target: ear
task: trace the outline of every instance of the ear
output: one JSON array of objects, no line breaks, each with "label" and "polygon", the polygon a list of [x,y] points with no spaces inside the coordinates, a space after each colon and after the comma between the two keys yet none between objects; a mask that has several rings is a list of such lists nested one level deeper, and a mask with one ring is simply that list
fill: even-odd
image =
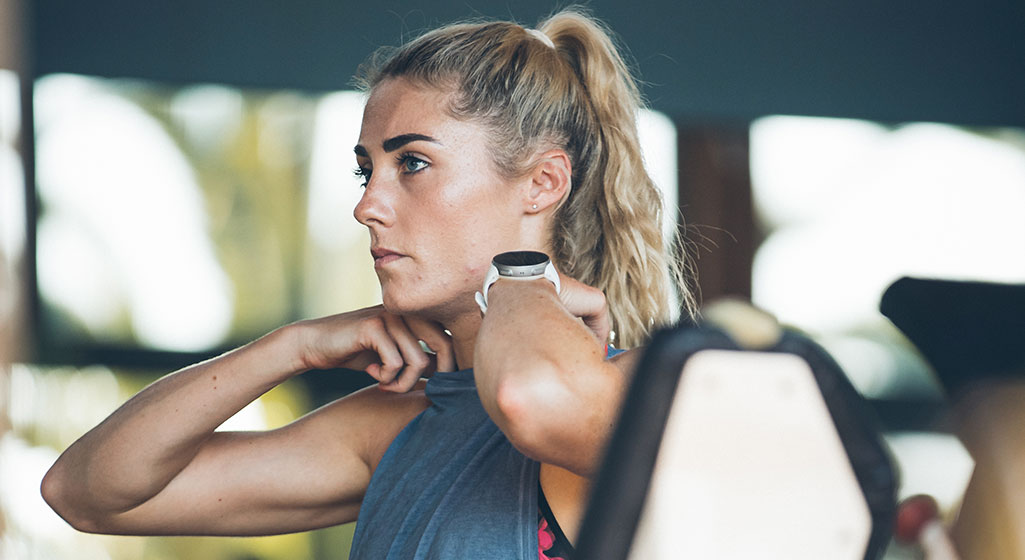
[{"label": "ear", "polygon": [[549,208],[557,208],[570,192],[572,187],[572,168],[570,160],[565,151],[561,149],[552,149],[540,154],[536,160],[530,175],[530,183],[524,200],[526,213],[531,214],[541,213]]}]

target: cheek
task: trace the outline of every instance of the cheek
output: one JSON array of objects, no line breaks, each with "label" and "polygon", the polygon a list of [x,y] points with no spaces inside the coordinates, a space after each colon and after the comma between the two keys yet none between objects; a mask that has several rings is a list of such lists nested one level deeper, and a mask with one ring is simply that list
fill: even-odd
[{"label": "cheek", "polygon": [[452,280],[459,279],[474,286],[482,281],[495,254],[512,243],[518,229],[514,202],[511,198],[516,188],[489,173],[482,173],[478,167],[440,177],[432,198],[419,201],[422,210],[416,220],[424,229],[418,230],[431,233],[430,239],[422,239],[423,243],[433,245],[432,252],[448,263]]},{"label": "cheek", "polygon": [[464,268],[464,277],[465,281],[476,284],[482,283],[485,276],[490,266],[490,258],[481,258],[477,259],[473,259],[473,262],[467,262]]},{"label": "cheek", "polygon": [[478,188],[476,192],[471,192],[457,200],[440,200],[436,208],[433,228],[451,249],[470,254],[487,253],[488,258],[492,256],[489,252],[492,245],[500,244],[512,225],[508,201],[493,193],[488,193],[484,188]]}]

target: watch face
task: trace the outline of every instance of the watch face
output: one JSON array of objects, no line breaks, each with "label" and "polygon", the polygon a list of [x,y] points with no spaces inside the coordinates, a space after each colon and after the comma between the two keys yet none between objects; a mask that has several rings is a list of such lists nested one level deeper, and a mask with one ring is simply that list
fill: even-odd
[{"label": "watch face", "polygon": [[540,276],[544,274],[545,268],[549,262],[549,258],[546,254],[535,251],[514,251],[498,254],[493,259],[493,263],[501,276],[514,276],[519,277]]}]

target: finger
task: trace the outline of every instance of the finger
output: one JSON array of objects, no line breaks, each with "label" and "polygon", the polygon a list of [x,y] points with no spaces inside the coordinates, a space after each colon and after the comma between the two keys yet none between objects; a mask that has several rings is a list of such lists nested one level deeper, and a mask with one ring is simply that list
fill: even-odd
[{"label": "finger", "polygon": [[[406,372],[408,368],[404,368],[400,374],[390,381],[385,383],[379,383],[378,387],[383,390],[391,392],[402,393],[408,392],[413,389],[420,380],[422,376]],[[434,363],[435,359],[432,355],[429,359],[432,364],[431,369],[434,369]]]},{"label": "finger", "polygon": [[393,388],[401,390],[410,390],[421,377],[428,376],[434,372],[435,363],[431,356],[424,352],[419,343],[418,339],[411,331],[403,317],[389,314],[384,316],[386,329],[396,344],[402,356],[404,363],[403,369],[394,380],[396,384]]},{"label": "finger", "polygon": [[607,301],[602,291],[582,283],[570,277],[562,276],[562,287],[560,291],[560,298],[568,312],[581,319],[597,338],[600,344],[605,344],[608,339],[611,327],[608,311]]},{"label": "finger", "polygon": [[363,350],[342,362],[342,366],[351,369],[365,371],[368,366],[372,364],[376,364],[380,365],[381,361],[379,355],[373,350]]},{"label": "finger", "polygon": [[440,323],[412,317],[405,317],[405,321],[414,336],[425,343],[435,354],[436,360],[436,371],[455,371],[457,367],[453,343],[451,336],[444,329]]},{"label": "finger", "polygon": [[599,292],[601,296],[600,304],[596,312],[582,318],[585,323],[597,337],[600,344],[606,344],[609,338],[611,329],[611,323],[608,311],[608,307],[604,295]]},{"label": "finger", "polygon": [[371,363],[364,370],[380,382],[384,383],[392,380],[401,370],[405,362],[399,348],[387,330],[384,319],[376,317],[366,322],[363,332],[363,346],[377,353],[380,361],[376,363]]}]

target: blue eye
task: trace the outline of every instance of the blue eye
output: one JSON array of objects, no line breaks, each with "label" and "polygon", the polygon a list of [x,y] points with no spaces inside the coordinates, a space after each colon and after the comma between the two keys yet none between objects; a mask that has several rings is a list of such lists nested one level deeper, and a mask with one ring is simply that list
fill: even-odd
[{"label": "blue eye", "polygon": [[398,156],[400,166],[402,173],[411,174],[421,171],[430,165],[425,161],[411,154],[406,153]]}]

